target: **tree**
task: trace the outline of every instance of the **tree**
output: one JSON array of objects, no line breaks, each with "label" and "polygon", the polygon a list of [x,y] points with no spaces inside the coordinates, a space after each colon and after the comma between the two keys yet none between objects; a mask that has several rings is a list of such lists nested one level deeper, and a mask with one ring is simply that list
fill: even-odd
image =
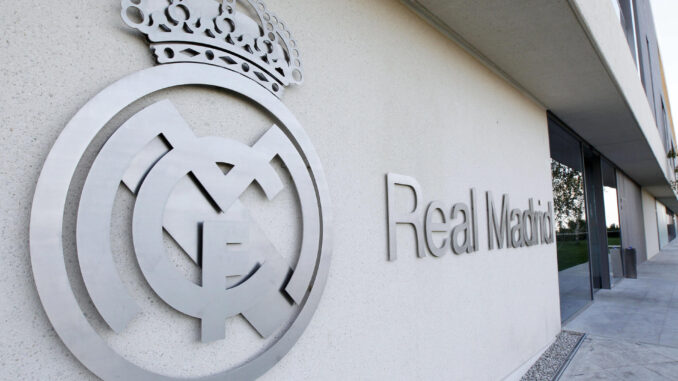
[{"label": "tree", "polygon": [[558,231],[564,231],[569,230],[576,234],[585,229],[584,211],[585,209],[583,177],[581,173],[569,167],[554,160],[551,163],[552,177],[555,219],[558,227]]}]

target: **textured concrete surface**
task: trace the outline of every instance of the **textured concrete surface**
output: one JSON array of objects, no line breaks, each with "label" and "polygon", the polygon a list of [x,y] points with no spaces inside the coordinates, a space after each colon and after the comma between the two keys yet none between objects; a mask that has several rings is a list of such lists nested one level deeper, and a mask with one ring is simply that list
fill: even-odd
[{"label": "textured concrete surface", "polygon": [[589,381],[599,380],[660,381],[675,381],[678,377],[678,348],[668,347],[590,335],[585,340],[560,380]]},{"label": "textured concrete surface", "polygon": [[[469,188],[510,194],[514,207],[526,209],[530,196],[547,202],[552,197],[546,116],[544,111],[395,0],[267,0],[267,7],[283,19],[298,41],[305,70],[304,85],[286,90],[283,101],[305,128],[323,164],[332,199],[334,244],[327,286],[314,317],[295,347],[262,379],[281,380],[384,379],[502,379],[549,344],[560,330],[555,245],[487,251],[485,213],[479,213],[481,250],[473,255],[415,258],[413,234],[405,226],[400,234],[398,262],[387,262],[385,174],[390,171],[417,177],[423,188],[423,198],[451,203],[468,200]],[[73,380],[93,377],[67,350],[49,325],[33,285],[27,237],[32,195],[44,158],[65,124],[83,104],[112,82],[153,64],[147,42],[120,21],[120,0],[47,2],[28,0],[13,3],[0,17],[0,84],[0,147],[1,205],[0,318],[0,378],[15,380]],[[82,286],[78,295],[94,326],[121,354],[137,364],[170,375],[194,376],[217,371],[248,355],[259,345],[256,335],[243,319],[232,319],[225,342],[206,344],[197,342],[198,322],[167,307],[147,286],[134,262],[127,221],[132,196],[122,190],[112,227],[120,271],[135,298],[143,304],[145,314],[121,335],[113,335],[92,309]],[[109,133],[134,111],[154,100],[170,99],[199,136],[221,135],[250,144],[272,123],[267,115],[244,100],[213,89],[181,88],[159,93],[132,106],[111,123]],[[272,240],[295,231],[283,228],[299,222],[289,215],[289,203],[269,204],[255,192],[248,205],[262,210]],[[67,209],[74,210],[79,189],[91,159],[89,155],[77,175]],[[66,233],[67,267],[77,274],[71,231]],[[72,227],[74,214],[67,215],[66,226]]]},{"label": "textured concrete surface", "polygon": [[678,380],[678,242],[674,241],[652,259],[640,265],[638,271],[638,279],[624,279],[611,290],[601,290],[595,294],[595,301],[591,306],[566,325],[566,329],[590,334],[564,373],[563,379],[584,380],[594,379],[655,380]]}]

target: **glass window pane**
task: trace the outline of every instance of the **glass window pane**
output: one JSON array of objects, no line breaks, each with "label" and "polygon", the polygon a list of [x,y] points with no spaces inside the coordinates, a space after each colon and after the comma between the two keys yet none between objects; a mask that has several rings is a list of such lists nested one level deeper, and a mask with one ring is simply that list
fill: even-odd
[{"label": "glass window pane", "polygon": [[584,189],[584,181],[581,148],[579,142],[561,128],[551,122],[549,126],[550,144],[552,160],[552,179],[559,278],[560,294],[561,320],[566,320],[588,304],[591,299],[591,289],[588,235]]},{"label": "glass window pane", "polygon": [[607,235],[608,256],[611,284],[613,285],[623,278],[622,248],[618,201],[618,197],[615,168],[604,159],[602,163],[603,183],[603,188],[605,215],[605,220]]}]

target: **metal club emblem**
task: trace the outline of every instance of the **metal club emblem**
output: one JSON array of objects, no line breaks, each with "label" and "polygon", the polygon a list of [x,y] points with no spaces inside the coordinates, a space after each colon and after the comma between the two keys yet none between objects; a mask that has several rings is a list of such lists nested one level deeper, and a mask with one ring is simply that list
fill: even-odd
[{"label": "metal club emblem", "polygon": [[[89,170],[77,204],[76,244],[79,270],[93,305],[111,330],[120,334],[142,310],[121,279],[112,254],[110,226],[116,194],[121,184],[135,196],[131,231],[134,250],[140,271],[154,293],[176,311],[200,320],[200,339],[205,342],[229,339],[224,324],[230,318],[241,314],[263,338],[274,337],[270,345],[241,364],[201,379],[253,379],[267,371],[293,346],[309,322],[321,296],[328,272],[330,239],[328,219],[328,193],[320,162],[303,128],[279,99],[285,86],[303,81],[297,45],[282,22],[267,10],[260,0],[231,0],[122,0],[123,21],[146,35],[160,65],[127,76],[100,92],[73,117],[56,141],[47,158],[36,187],[30,222],[30,250],[36,285],[48,317],[64,343],[87,368],[103,379],[163,379],[167,377],[142,368],[116,353],[96,331],[80,307],[71,286],[64,259],[63,220],[72,177],[93,139],[113,117],[133,102],[160,90],[182,86],[211,86],[235,93],[266,110],[277,121],[252,146],[221,136],[198,137],[170,100],[161,100],[141,110],[122,123],[99,150]],[[239,198],[255,182],[272,201],[285,186],[270,162],[278,157],[290,176],[299,200],[302,234],[298,258],[291,261],[280,255]],[[182,250],[201,270],[201,284],[186,279],[168,259],[163,242],[163,232],[172,237]]]}]

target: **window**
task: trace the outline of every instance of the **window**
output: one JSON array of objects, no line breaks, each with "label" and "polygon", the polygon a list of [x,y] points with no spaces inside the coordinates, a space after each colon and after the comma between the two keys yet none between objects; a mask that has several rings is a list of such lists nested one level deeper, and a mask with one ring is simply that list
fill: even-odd
[{"label": "window", "polygon": [[582,152],[580,142],[552,120],[549,120],[549,136],[552,162],[551,163],[554,206],[554,222],[556,233],[557,256],[559,279],[561,318],[564,322],[589,303],[592,298],[589,258],[589,246],[584,181],[584,169]]}]

